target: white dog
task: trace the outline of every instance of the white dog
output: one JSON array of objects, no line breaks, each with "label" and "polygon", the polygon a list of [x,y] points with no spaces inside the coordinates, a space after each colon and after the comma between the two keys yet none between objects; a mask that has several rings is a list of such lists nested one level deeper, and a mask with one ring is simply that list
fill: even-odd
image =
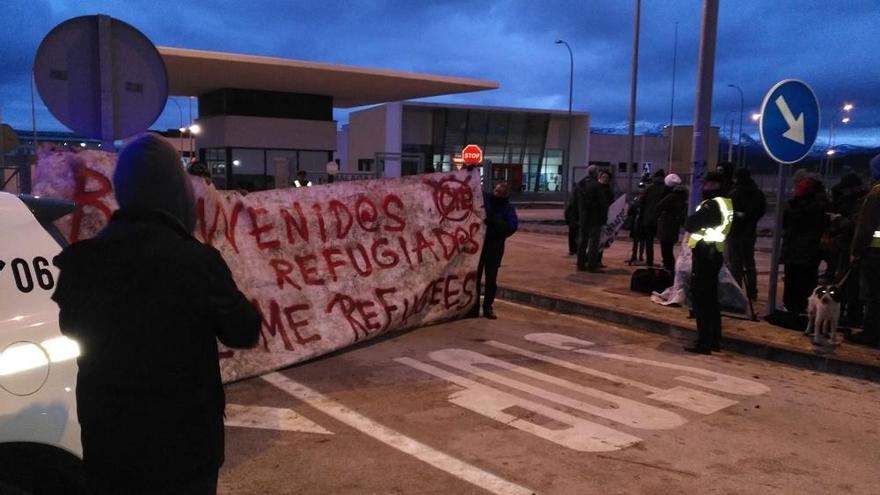
[{"label": "white dog", "polygon": [[813,336],[813,344],[818,345],[834,345],[840,313],[840,289],[834,285],[820,285],[813,292],[808,301],[808,315],[809,319],[805,334]]}]

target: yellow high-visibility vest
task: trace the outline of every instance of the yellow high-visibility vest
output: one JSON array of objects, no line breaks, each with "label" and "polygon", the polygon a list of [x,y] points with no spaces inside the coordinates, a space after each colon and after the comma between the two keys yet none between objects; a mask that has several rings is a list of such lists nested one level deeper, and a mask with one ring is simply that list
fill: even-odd
[{"label": "yellow high-visibility vest", "polygon": [[880,248],[880,230],[875,230],[873,234],[872,239],[869,245],[869,247],[874,248]]},{"label": "yellow high-visibility vest", "polygon": [[724,243],[731,228],[733,219],[734,211],[731,199],[724,197],[717,197],[702,202],[696,209],[698,211],[710,201],[714,201],[718,204],[722,218],[722,222],[719,226],[702,228],[697,232],[690,234],[688,241],[688,245],[691,249],[696,246],[698,242],[702,241],[708,243],[713,243],[719,252],[723,252],[724,248]]},{"label": "yellow high-visibility vest", "polygon": [[299,188],[300,187],[311,187],[312,185],[311,181],[306,180],[305,183],[301,183],[298,179],[295,179],[294,182],[295,187]]}]

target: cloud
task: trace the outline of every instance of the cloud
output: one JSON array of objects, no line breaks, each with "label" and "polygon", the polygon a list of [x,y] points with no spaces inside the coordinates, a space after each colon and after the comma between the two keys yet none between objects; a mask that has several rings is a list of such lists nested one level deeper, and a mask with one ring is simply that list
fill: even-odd
[{"label": "cloud", "polygon": [[[29,125],[27,82],[33,55],[43,34],[70,16],[105,13],[133,24],[159,45],[254,54],[494,80],[501,83],[500,90],[434,99],[464,103],[567,110],[569,65],[567,49],[552,42],[559,37],[570,43],[575,61],[574,109],[591,112],[595,126],[611,126],[628,120],[633,27],[633,2],[620,0],[500,0],[488,1],[466,0],[332,0],[318,1],[264,0],[154,0],[147,2],[83,0],[6,0],[7,14],[0,18],[0,42],[4,71],[0,76],[0,101],[4,102],[4,116],[16,126]],[[880,62],[875,25],[880,9],[876,0],[775,0],[771,2],[721,2],[718,21],[713,100],[714,123],[718,124],[728,112],[739,113],[739,94],[726,85],[735,83],[744,91],[746,116],[760,105],[763,95],[776,81],[800,77],[815,89],[826,117],[842,102],[855,101],[857,108],[848,132],[880,135],[880,104],[875,100]],[[679,23],[675,65],[675,122],[689,122],[693,119],[702,4],[699,0],[642,1],[638,85],[638,121],[668,123],[671,99],[675,23]],[[169,109],[158,122],[160,127],[177,127],[177,108]]]}]

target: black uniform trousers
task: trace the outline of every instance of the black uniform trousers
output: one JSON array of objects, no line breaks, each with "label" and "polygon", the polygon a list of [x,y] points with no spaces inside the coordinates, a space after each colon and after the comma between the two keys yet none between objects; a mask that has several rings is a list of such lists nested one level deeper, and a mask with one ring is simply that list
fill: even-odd
[{"label": "black uniform trousers", "polygon": [[589,225],[581,225],[577,253],[577,266],[579,270],[585,268],[592,269],[598,268],[601,262],[601,250],[599,244],[602,228],[602,224],[591,224]]},{"label": "black uniform trousers", "polygon": [[483,277],[485,273],[485,281],[484,294],[482,304],[484,310],[491,310],[497,293],[497,277],[504,251],[504,241],[498,243],[486,243],[482,251],[478,264],[476,283],[477,304],[480,296]]},{"label": "black uniform trousers", "polygon": [[700,241],[692,250],[691,290],[693,298],[693,308],[696,320],[698,333],[696,348],[703,350],[711,350],[720,346],[721,332],[721,320],[720,307],[718,299],[718,280],[720,269],[723,263],[723,255],[711,244]]}]

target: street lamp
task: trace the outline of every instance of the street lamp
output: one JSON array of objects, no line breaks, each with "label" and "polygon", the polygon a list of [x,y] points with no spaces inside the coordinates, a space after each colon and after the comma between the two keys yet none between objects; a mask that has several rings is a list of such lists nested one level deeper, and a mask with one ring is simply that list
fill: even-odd
[{"label": "street lamp", "polygon": [[563,171],[563,197],[566,202],[568,198],[569,182],[568,178],[571,170],[571,152],[572,130],[572,107],[573,85],[573,53],[568,43],[561,39],[557,39],[554,44],[563,44],[568,50],[570,57],[570,75],[569,94],[568,117],[568,136],[565,165]]},{"label": "street lamp", "polygon": [[184,129],[183,124],[183,117],[182,108],[180,104],[174,98],[169,98],[169,101],[173,102],[177,106],[179,113],[179,130],[180,132],[178,142],[179,140],[178,147],[178,152],[179,158],[182,154],[183,138],[183,133]]},{"label": "street lamp", "polygon": [[850,117],[847,116],[841,119],[841,115],[844,113],[849,113],[854,107],[854,105],[850,103],[846,103],[834,113],[829,130],[828,146],[829,148],[827,155],[825,170],[826,176],[826,182],[830,182],[832,173],[834,149],[833,151],[835,135],[835,125],[839,119],[841,123],[846,124],[850,122]]},{"label": "street lamp", "polygon": [[742,140],[742,126],[743,122],[744,100],[744,95],[742,89],[738,86],[734,84],[728,84],[728,87],[734,88],[739,92],[740,96],[740,114],[739,131],[739,135],[737,147],[738,148],[737,163],[738,168],[744,166],[744,159],[741,142]]},{"label": "street lamp", "polygon": [[759,122],[761,118],[761,113],[752,113],[751,115],[751,119],[755,122]]}]

